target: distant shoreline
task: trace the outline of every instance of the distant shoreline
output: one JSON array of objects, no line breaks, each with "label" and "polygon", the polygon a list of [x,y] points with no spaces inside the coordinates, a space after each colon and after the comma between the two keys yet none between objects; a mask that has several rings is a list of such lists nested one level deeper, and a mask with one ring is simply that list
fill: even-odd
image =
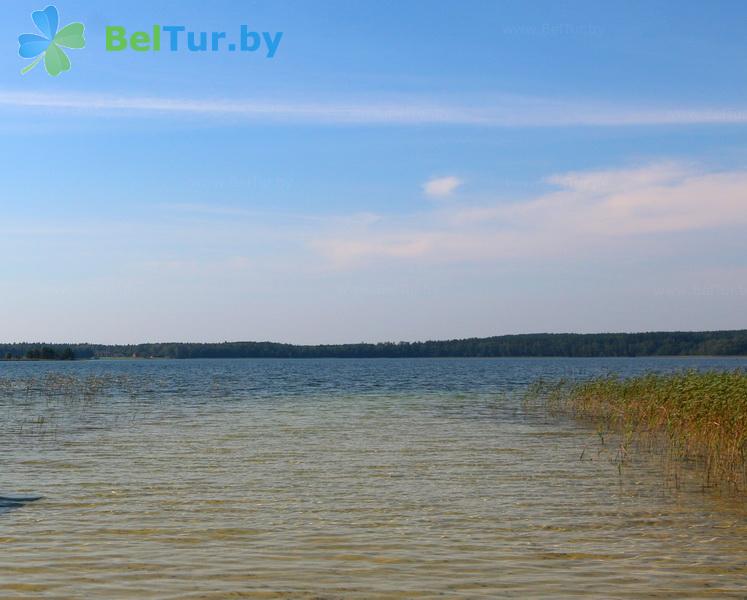
[{"label": "distant shoreline", "polygon": [[124,362],[153,361],[225,360],[291,360],[295,361],[318,360],[392,360],[437,359],[449,360],[456,359],[499,359],[503,360],[522,359],[569,359],[663,359],[746,359],[747,355],[710,355],[695,354],[691,355],[649,355],[627,356],[553,356],[549,355],[537,356],[408,356],[340,357],[201,357],[176,358],[172,357],[97,357],[69,359],[10,359],[0,358],[0,363],[72,363],[105,361]]},{"label": "distant shoreline", "polygon": [[0,359],[10,360],[103,359],[278,358],[504,358],[549,358],[674,357],[695,356],[712,357],[747,356],[747,330],[727,330],[722,331],[682,332],[606,333],[579,334],[569,333],[522,334],[434,341],[301,345],[270,342],[172,343],[122,344],[111,345],[82,343],[70,344],[28,343],[0,344]]}]

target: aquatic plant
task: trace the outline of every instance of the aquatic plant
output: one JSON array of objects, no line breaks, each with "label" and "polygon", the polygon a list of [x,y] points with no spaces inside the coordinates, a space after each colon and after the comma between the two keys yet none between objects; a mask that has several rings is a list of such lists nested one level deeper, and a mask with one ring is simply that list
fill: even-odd
[{"label": "aquatic plant", "polygon": [[672,374],[652,373],[637,377],[623,378],[612,376],[577,382],[539,382],[530,389],[527,398],[541,401],[550,411],[566,414],[595,426],[602,442],[609,435],[614,435],[618,441],[618,457],[623,461],[634,448],[643,448],[663,453],[667,460],[693,466],[702,473],[704,486],[728,486],[743,490],[747,485],[747,371],[736,370],[724,372],[704,372],[690,371]]},{"label": "aquatic plant", "polygon": [[[132,417],[141,407],[135,383],[128,376],[96,375],[81,376],[57,373],[49,373],[41,376],[7,377],[0,378],[0,434],[7,441],[11,435],[16,439],[30,437],[37,439],[50,436],[55,437],[60,433],[82,428],[110,426]],[[127,410],[110,411],[112,403],[126,403]]]}]

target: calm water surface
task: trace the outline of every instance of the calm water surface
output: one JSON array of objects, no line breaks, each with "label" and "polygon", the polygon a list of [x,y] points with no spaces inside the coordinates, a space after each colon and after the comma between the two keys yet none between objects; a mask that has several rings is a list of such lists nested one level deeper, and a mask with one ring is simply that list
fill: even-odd
[{"label": "calm water surface", "polygon": [[[747,598],[747,511],[742,500],[719,497],[687,485],[674,490],[663,485],[660,467],[652,461],[620,472],[589,430],[521,406],[520,391],[535,378],[585,377],[612,372],[631,374],[651,370],[747,368],[747,359],[520,359],[97,361],[73,363],[0,363],[0,494],[40,494],[44,499],[24,506],[0,504],[0,598],[541,598],[577,597],[604,598]],[[86,394],[75,381],[89,381]]]}]

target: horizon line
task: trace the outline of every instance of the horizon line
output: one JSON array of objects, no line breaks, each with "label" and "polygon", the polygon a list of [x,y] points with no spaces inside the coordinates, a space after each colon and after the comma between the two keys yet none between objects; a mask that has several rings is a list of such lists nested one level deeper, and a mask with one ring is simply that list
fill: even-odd
[{"label": "horizon line", "polygon": [[386,341],[371,342],[371,341],[327,343],[305,343],[281,342],[266,340],[240,340],[213,342],[186,341],[167,341],[124,343],[79,342],[52,342],[48,341],[38,342],[21,341],[17,342],[0,342],[0,346],[29,345],[72,346],[100,346],[117,347],[151,345],[220,345],[243,344],[268,344],[299,347],[344,346],[394,344],[414,344],[438,342],[448,342],[474,340],[481,340],[510,337],[533,336],[559,336],[563,335],[586,336],[626,335],[667,334],[702,334],[747,333],[747,328],[737,329],[661,330],[615,331],[581,332],[536,332],[497,334],[495,335],[452,338]]}]

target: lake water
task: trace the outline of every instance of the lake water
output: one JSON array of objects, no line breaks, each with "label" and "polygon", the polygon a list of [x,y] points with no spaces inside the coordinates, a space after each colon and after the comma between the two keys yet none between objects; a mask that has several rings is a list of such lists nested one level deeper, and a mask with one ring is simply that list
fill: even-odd
[{"label": "lake water", "polygon": [[717,369],[747,368],[747,359],[485,359],[98,361],[67,363],[0,363],[0,406],[2,441],[0,494],[37,494],[45,497],[36,503],[0,506],[0,598],[201,598],[593,598],[747,598],[747,512],[744,500],[718,496],[692,485],[664,486],[660,465],[653,460],[620,470],[591,431],[566,419],[553,418],[521,404],[520,393],[532,380],[692,368]]}]

